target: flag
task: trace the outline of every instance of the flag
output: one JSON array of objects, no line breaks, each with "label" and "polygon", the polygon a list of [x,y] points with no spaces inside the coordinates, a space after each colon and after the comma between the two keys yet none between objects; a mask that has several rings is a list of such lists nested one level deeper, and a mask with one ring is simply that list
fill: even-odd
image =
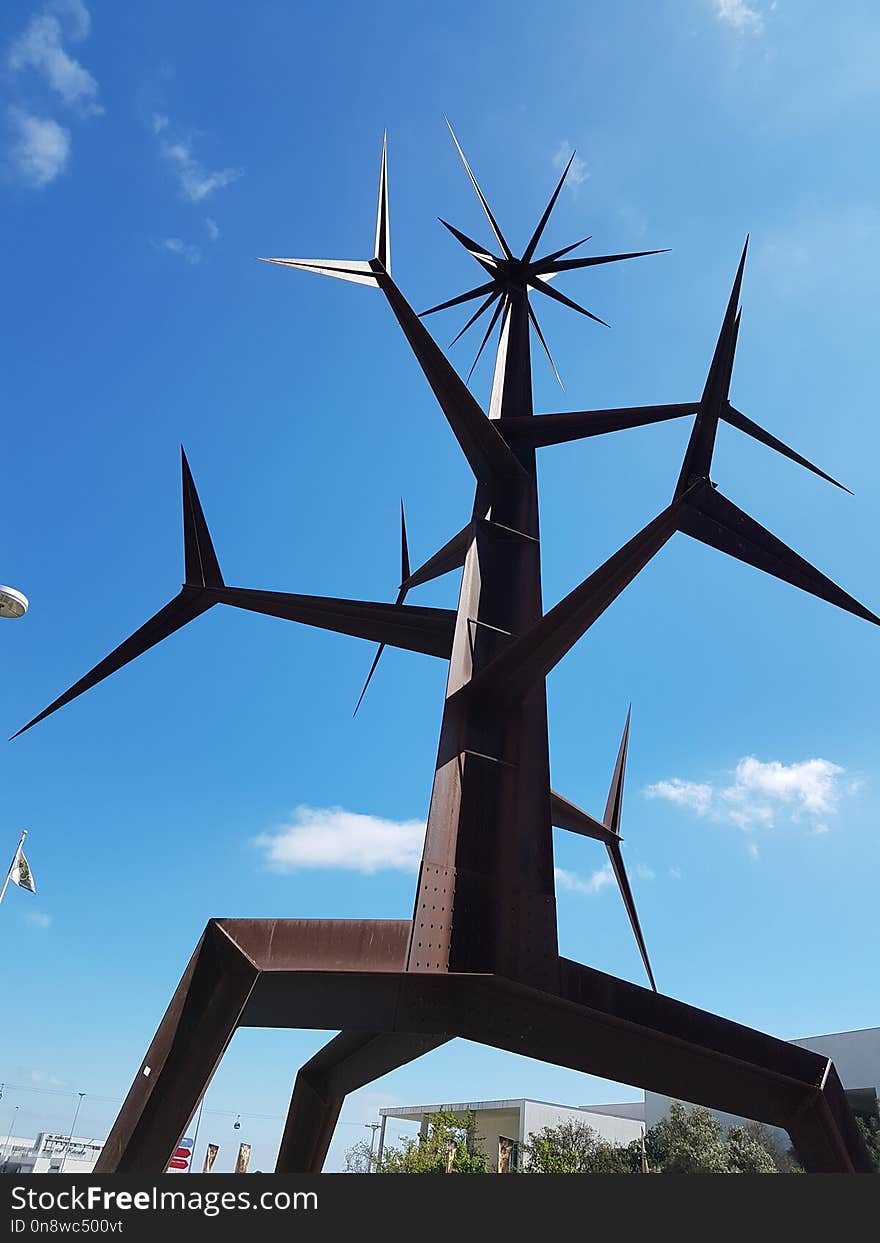
[{"label": "flag", "polygon": [[208,1143],[207,1145],[202,1174],[206,1174],[211,1172],[217,1155],[219,1151],[219,1145],[212,1143]]},{"label": "flag", "polygon": [[9,879],[18,886],[35,894],[35,885],[31,870],[22,849],[19,844],[9,875]]},{"label": "flag", "polygon": [[641,1172],[647,1174],[651,1172],[647,1157],[645,1145],[644,1131],[641,1136],[641,1162],[642,1168]]}]

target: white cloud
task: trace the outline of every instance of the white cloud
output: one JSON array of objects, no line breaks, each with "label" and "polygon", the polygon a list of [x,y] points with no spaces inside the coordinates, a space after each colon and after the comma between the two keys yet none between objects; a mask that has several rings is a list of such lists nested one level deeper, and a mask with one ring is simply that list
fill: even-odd
[{"label": "white cloud", "polygon": [[635,869],[635,873],[638,878],[647,881],[651,881],[655,879],[655,873],[653,869],[646,865],[641,863],[637,863]]},{"label": "white cloud", "polygon": [[658,782],[645,788],[644,795],[649,798],[660,798],[680,805],[689,807],[699,815],[707,814],[712,798],[712,789],[710,785],[687,781],[677,778]]},{"label": "white cloud", "polygon": [[206,217],[205,222],[206,230],[211,241],[215,241],[219,238],[220,232],[219,228],[215,221],[210,217]]},{"label": "white cloud", "polygon": [[762,34],[764,27],[764,19],[761,13],[744,0],[713,0],[716,15],[721,22],[728,25],[741,32],[749,32],[756,35]]},{"label": "white cloud", "polygon": [[164,114],[155,113],[151,121],[151,127],[159,142],[160,155],[173,170],[184,198],[193,203],[201,202],[242,175],[242,170],[229,168],[211,172],[193,154],[193,140],[191,135],[172,136],[170,119]]},{"label": "white cloud", "polygon": [[273,871],[288,872],[306,868],[332,868],[371,874],[381,870],[417,871],[425,832],[425,822],[418,820],[395,821],[347,811],[341,808],[313,808],[302,806],[295,809],[290,823],[281,826],[271,833],[260,834],[254,844],[263,851],[267,863]]},{"label": "white cloud", "polygon": [[574,873],[558,868],[554,869],[557,886],[562,890],[583,894],[594,895],[615,881],[610,862],[601,868],[595,871],[585,880]]},{"label": "white cloud", "polygon": [[25,912],[23,916],[25,923],[32,927],[40,929],[46,929],[50,926],[52,921],[50,916],[44,912],[30,910]]},{"label": "white cloud", "polygon": [[786,764],[779,761],[762,761],[753,756],[746,756],[737,763],[731,784],[717,786],[674,778],[647,786],[643,793],[650,798],[661,798],[681,806],[687,806],[697,814],[728,822],[747,832],[762,828],[771,829],[781,816],[793,822],[806,824],[811,831],[818,833],[827,831],[827,822],[838,810],[841,799],[858,791],[861,783],[856,779],[843,782],[844,768],[826,759],[817,758]]},{"label": "white cloud", "polygon": [[[566,185],[572,188],[578,187],[588,179],[589,173],[586,161],[575,155],[566,179]],[[552,166],[561,173],[565,167],[572,153],[572,145],[565,138],[559,144],[552,158]]]},{"label": "white cloud", "polygon": [[64,1081],[50,1072],[39,1070],[30,1070],[27,1075],[30,1083],[36,1086],[64,1086]]},{"label": "white cloud", "polygon": [[87,38],[91,29],[91,15],[82,0],[53,0],[47,7],[66,17],[70,25],[70,38],[74,41],[81,41]]},{"label": "white cloud", "polygon": [[671,866],[668,870],[668,874],[671,879],[678,880],[682,879],[682,872],[680,868],[676,866]]},{"label": "white cloud", "polygon": [[[10,47],[7,59],[8,66],[15,73],[31,68],[42,77],[50,89],[56,93],[66,105],[84,116],[100,115],[104,110],[97,100],[99,86],[93,76],[63,46],[64,32],[61,19],[48,10],[33,16],[23,32]],[[82,39],[88,34],[90,23],[88,12],[83,5],[74,1],[50,6],[69,17],[72,39]]]},{"label": "white cloud", "polygon": [[200,262],[202,257],[200,247],[184,242],[181,238],[169,237],[154,243],[157,249],[163,250],[185,259],[189,264],[194,265]]},{"label": "white cloud", "polygon": [[24,184],[32,188],[40,188],[48,184],[63,172],[69,160],[71,141],[69,131],[51,118],[42,118],[15,107],[8,109],[7,117],[12,138],[9,154],[9,162],[17,178]]}]

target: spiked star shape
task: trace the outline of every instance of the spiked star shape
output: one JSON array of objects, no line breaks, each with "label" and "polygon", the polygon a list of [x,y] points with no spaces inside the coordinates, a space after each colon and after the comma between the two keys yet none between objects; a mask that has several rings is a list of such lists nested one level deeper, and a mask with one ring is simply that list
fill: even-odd
[{"label": "spiked star shape", "polygon": [[448,120],[447,126],[502,254],[496,254],[441,218],[441,222],[488,274],[489,280],[459,295],[434,306],[421,313],[422,317],[481,298],[481,303],[452,341],[453,346],[479,319],[493,308],[486,330],[468,374],[469,381],[495,326],[513,298],[525,297],[529,319],[560,386],[562,382],[536,315],[528,299],[529,291],[534,290],[604,326],[609,326],[605,321],[548,284],[559,273],[665,252],[657,250],[575,258],[563,258],[591,239],[587,237],[535,260],[534,254],[558,199],[575,156],[573,152],[522,255],[518,259],[509,246],[485,197]]}]

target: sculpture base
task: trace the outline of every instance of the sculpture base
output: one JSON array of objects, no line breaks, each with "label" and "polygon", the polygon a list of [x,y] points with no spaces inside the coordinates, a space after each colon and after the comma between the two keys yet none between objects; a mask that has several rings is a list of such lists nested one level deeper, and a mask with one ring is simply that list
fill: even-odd
[{"label": "sculpture base", "polygon": [[345,1095],[456,1036],[787,1129],[802,1165],[810,1172],[874,1172],[832,1062],[820,1055],[562,958],[557,992],[542,991],[496,975],[407,971],[405,967],[411,922],[376,920],[210,920],[165,1014],[102,1151],[94,1172],[161,1174],[200,1101],[234,1032],[241,1026],[330,1029],[338,1032],[298,1073],[275,1171],[313,1173],[321,1171]]}]

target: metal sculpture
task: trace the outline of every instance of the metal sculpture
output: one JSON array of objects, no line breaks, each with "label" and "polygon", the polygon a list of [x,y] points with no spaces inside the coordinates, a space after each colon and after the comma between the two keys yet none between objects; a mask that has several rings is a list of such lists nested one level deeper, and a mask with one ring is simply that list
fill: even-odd
[{"label": "metal sculpture", "polygon": [[[25,727],[30,727],[205,611],[221,603],[354,635],[379,644],[359,705],[386,644],[449,660],[440,742],[412,920],[213,920],[208,924],[139,1070],[95,1169],[99,1172],[161,1172],[195,1109],[232,1034],[239,1026],[292,1026],[340,1030],[297,1076],[278,1159],[278,1171],[320,1171],[345,1094],[457,1035],[785,1127],[808,1170],[867,1171],[871,1166],[830,1060],[658,994],[621,854],[619,833],[629,717],[602,822],[550,788],[545,677],[677,530],[877,624],[875,616],[718,492],[709,475],[718,421],[724,420],[828,480],[837,482],[731,406],[729,390],[740,320],[739,300],[746,250],[741,258],[702,396],[683,404],[533,415],[529,331],[551,355],[528,298],[531,289],[598,320],[547,282],[558,274],[656,252],[565,259],[580,243],[533,258],[568,171],[564,171],[524,252],[514,256],[456,140],[458,150],[501,252],[497,254],[446,225],[490,277],[481,285],[430,309],[425,315],[483,298],[463,332],[495,305],[477,355],[500,325],[489,411],[482,410],[391,276],[386,146],[383,142],[374,255],[369,261],[271,259],[275,263],[377,288],[385,296],[476,479],[474,507],[468,523],[417,570],[411,571],[402,512],[402,582],[394,605],[228,587],[224,581],[185,456],[183,462],[185,582],[174,600]],[[670,505],[545,615],[542,605],[536,451],[543,446],[690,415],[697,416]],[[605,843],[651,984],[650,990],[559,957],[551,838],[554,825]],[[415,607],[403,601],[412,588],[461,567],[461,593],[456,611]]]}]

